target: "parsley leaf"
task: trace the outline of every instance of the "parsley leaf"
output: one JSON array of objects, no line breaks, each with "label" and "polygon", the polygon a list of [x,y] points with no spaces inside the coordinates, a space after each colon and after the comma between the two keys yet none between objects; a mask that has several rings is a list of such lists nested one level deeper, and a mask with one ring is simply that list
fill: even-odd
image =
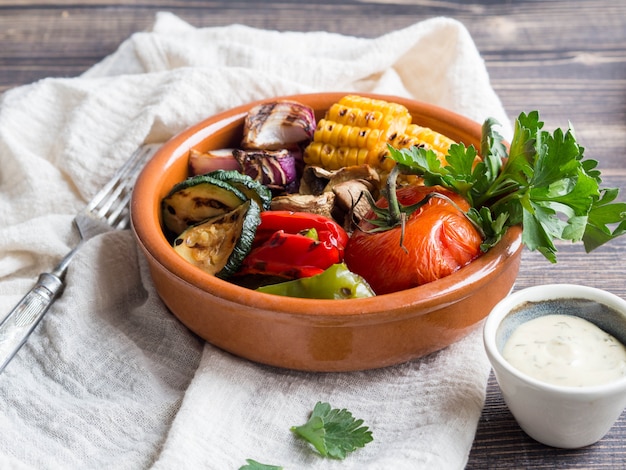
[{"label": "parsley leaf", "polygon": [[[626,233],[626,203],[609,203],[614,200],[618,193],[616,188],[602,190],[600,198],[595,201],[588,216],[583,241],[586,251],[589,252],[616,237]],[[612,232],[608,225],[609,225],[617,224],[617,226]]]},{"label": "parsley leaf", "polygon": [[556,262],[556,239],[583,243],[587,253],[626,232],[626,203],[614,202],[618,194],[617,188],[601,188],[601,172],[596,169],[597,161],[584,158],[584,148],[577,143],[572,127],[565,132],[558,128],[552,133],[544,131],[537,110],[527,114],[521,113],[515,123],[514,133],[508,152],[501,135],[494,128],[498,123],[493,119],[487,119],[482,127],[481,158],[477,158],[477,152],[473,146],[465,147],[462,143],[450,146],[444,165],[431,150],[416,147],[398,150],[390,147],[390,157],[396,161],[403,172],[422,176],[426,185],[439,185],[456,192],[467,199],[471,207],[467,215],[481,230],[484,238],[481,250],[486,251],[498,241],[510,226],[522,224],[522,242],[531,250],[537,250],[552,262]]},{"label": "parsley leaf", "polygon": [[239,468],[239,470],[283,470],[283,467],[271,465],[263,464],[256,461],[252,459],[246,459],[247,464]]},{"label": "parsley leaf", "polygon": [[362,447],[373,440],[372,434],[366,426],[362,426],[363,420],[353,418],[352,414],[345,409],[332,409],[329,403],[317,402],[308,421],[304,425],[291,427],[291,431],[311,444],[322,456],[337,459],[344,459],[348,453]]}]

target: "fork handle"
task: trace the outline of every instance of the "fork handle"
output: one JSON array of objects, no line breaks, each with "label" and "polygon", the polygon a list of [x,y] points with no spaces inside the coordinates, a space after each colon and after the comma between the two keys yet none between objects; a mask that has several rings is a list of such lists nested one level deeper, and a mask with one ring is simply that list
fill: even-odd
[{"label": "fork handle", "polygon": [[0,324],[0,373],[7,365],[20,349],[54,301],[61,295],[64,285],[62,277],[52,273],[41,273],[36,283],[3,320]]}]

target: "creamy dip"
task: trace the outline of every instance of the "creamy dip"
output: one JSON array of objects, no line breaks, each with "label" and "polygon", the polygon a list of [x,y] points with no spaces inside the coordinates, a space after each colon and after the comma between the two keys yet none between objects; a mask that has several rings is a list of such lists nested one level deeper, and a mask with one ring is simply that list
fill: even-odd
[{"label": "creamy dip", "polygon": [[587,320],[572,315],[550,314],[532,319],[518,326],[507,341],[503,350],[503,356],[512,365],[521,371],[539,380],[556,385],[578,387],[603,384],[626,376],[626,347],[615,338]]}]

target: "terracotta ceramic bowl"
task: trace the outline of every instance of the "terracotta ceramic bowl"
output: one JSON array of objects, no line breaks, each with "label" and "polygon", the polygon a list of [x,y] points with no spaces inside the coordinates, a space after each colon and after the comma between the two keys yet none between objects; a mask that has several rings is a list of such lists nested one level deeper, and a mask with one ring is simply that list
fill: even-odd
[{"label": "terracotta ceramic bowl", "polygon": [[[520,228],[511,228],[498,245],[465,267],[447,277],[419,287],[365,299],[337,300],[311,300],[270,295],[243,288],[205,273],[182,259],[171,247],[161,229],[160,202],[175,184],[186,177],[188,152],[192,147],[202,151],[239,145],[244,115],[256,102],[211,117],[184,131],[166,143],[157,153],[139,177],[132,199],[132,224],[139,245],[147,259],[157,291],[171,312],[192,331],[213,345],[238,356],[269,365],[308,371],[351,371],[384,367],[424,356],[456,342],[478,327],[494,306],[511,291],[518,272],[522,249]],[[480,147],[481,125],[461,116],[434,106],[396,97],[368,95],[403,104],[413,114],[413,122],[429,127],[465,144]],[[325,110],[347,93],[324,93],[286,97],[310,105],[321,118]]]}]

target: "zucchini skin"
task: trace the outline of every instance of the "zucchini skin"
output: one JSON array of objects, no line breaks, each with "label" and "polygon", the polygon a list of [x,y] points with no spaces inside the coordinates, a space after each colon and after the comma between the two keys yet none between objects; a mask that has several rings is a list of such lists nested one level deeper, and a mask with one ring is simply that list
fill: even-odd
[{"label": "zucchini skin", "polygon": [[249,199],[249,206],[245,212],[241,230],[238,240],[223,269],[215,275],[225,280],[237,272],[242,263],[244,258],[248,255],[252,248],[256,233],[256,230],[260,223],[261,206],[253,199]]},{"label": "zucchini skin", "polygon": [[264,210],[269,210],[271,205],[272,198],[272,194],[269,188],[251,177],[234,170],[216,170],[206,175],[208,176],[228,183],[242,192],[249,198],[255,199],[263,211]]},{"label": "zucchini skin", "polygon": [[162,200],[161,209],[163,224],[175,237],[190,227],[197,224],[209,218],[230,212],[235,208],[245,202],[248,198],[244,193],[228,182],[205,175],[199,175],[187,179],[175,185],[167,196]]},{"label": "zucchini skin", "polygon": [[261,208],[254,199],[250,199],[229,212],[212,217],[188,228],[175,239],[173,245],[174,249],[182,258],[211,275],[224,279],[228,278],[237,272],[243,260],[251,250],[257,228],[260,223]]}]

